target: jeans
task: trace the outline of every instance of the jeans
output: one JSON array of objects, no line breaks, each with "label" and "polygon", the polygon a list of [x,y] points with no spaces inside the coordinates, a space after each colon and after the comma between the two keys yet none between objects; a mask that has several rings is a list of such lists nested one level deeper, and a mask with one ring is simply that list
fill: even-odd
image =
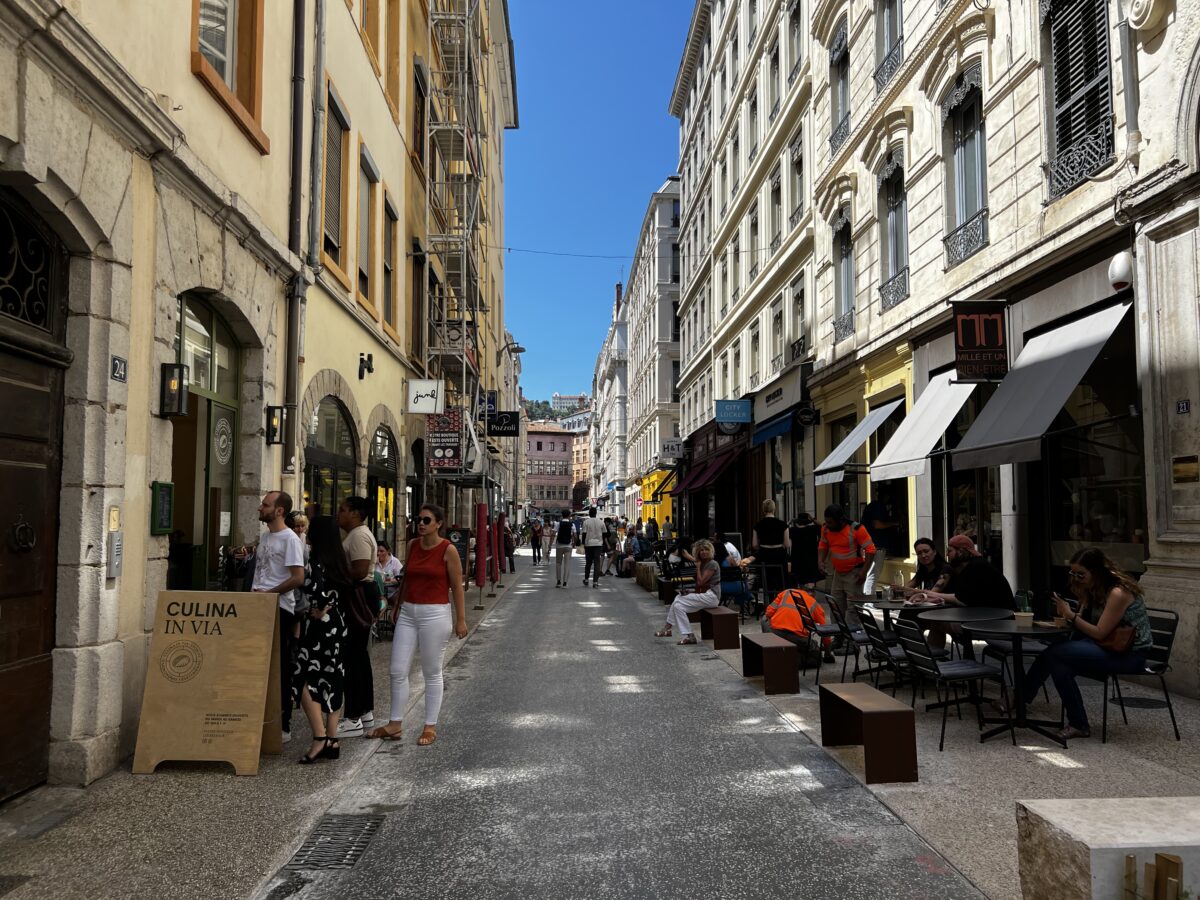
[{"label": "jeans", "polygon": [[403,603],[394,632],[390,670],[391,690],[391,721],[402,721],[409,699],[409,681],[408,674],[414,652],[419,648],[425,687],[425,725],[437,725],[443,695],[443,658],[453,627],[451,606],[447,603],[435,604]]},{"label": "jeans", "polygon": [[600,573],[601,561],[604,550],[603,545],[585,546],[585,558],[584,583],[586,584],[589,579],[589,574],[593,582],[597,581]]},{"label": "jeans", "polygon": [[537,565],[540,561],[541,555],[542,541],[541,537],[531,535],[532,563]]},{"label": "jeans", "polygon": [[1068,723],[1077,729],[1088,730],[1089,724],[1081,693],[1075,679],[1079,675],[1100,677],[1119,674],[1134,674],[1143,671],[1146,657],[1143,651],[1133,651],[1121,654],[1111,652],[1100,647],[1090,638],[1080,637],[1050,646],[1035,659],[1027,673],[1023,685],[1025,703],[1031,702],[1047,678],[1051,678],[1062,701]]}]

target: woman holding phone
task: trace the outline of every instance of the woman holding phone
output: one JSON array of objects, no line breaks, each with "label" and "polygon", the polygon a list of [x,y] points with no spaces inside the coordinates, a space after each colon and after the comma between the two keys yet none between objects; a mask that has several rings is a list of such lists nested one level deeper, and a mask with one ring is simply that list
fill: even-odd
[{"label": "woman holding phone", "polygon": [[688,612],[719,606],[721,596],[721,583],[720,566],[713,558],[715,549],[709,540],[700,540],[691,548],[696,560],[696,573],[694,586],[688,592],[679,594],[669,607],[664,628],[654,633],[656,637],[672,637],[673,626],[678,626],[681,637],[677,644],[688,645],[697,643],[688,619]]},{"label": "woman holding phone", "polygon": [[1055,735],[1061,740],[1090,736],[1090,727],[1076,677],[1140,673],[1144,669],[1147,651],[1153,644],[1150,622],[1140,588],[1130,576],[1122,571],[1097,547],[1079,550],[1070,560],[1070,590],[1079,603],[1077,612],[1058,593],[1054,595],[1058,616],[1071,628],[1070,640],[1050,646],[1035,659],[1023,683],[1025,703],[1031,702],[1048,677],[1053,680],[1065,710],[1067,725]]},{"label": "woman holding phone", "polygon": [[467,630],[461,562],[455,546],[441,534],[445,514],[437,505],[425,504],[419,511],[416,521],[418,537],[410,542],[394,635],[390,669],[391,685],[391,711],[389,724],[370,731],[368,737],[396,740],[401,736],[403,718],[409,699],[409,670],[414,652],[419,649],[425,685],[425,723],[417,744],[425,747],[437,739],[436,727],[443,696],[443,657],[452,631],[459,639],[466,638]]}]

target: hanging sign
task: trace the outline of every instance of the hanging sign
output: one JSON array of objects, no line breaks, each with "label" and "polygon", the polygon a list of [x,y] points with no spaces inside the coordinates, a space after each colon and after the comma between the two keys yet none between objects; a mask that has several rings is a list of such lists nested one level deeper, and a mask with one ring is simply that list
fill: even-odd
[{"label": "hanging sign", "polygon": [[663,439],[661,443],[659,456],[661,461],[674,461],[682,458],[683,448],[683,441],[678,438]]},{"label": "hanging sign", "polygon": [[408,384],[408,412],[415,413],[435,414],[444,412],[444,386],[442,380],[422,379],[409,379]]},{"label": "hanging sign", "polygon": [[752,402],[748,400],[717,400],[715,404],[715,418],[718,423],[734,423],[743,424],[752,422]]},{"label": "hanging sign", "polygon": [[1001,301],[953,303],[956,379],[960,383],[979,383],[1002,381],[1008,371],[1008,350],[1006,305]]},{"label": "hanging sign", "polygon": [[426,419],[426,439],[429,468],[438,470],[453,469],[461,469],[463,465],[462,426],[462,414],[460,410],[453,410],[447,413],[428,415]]},{"label": "hanging sign", "polygon": [[149,774],[164,760],[226,761],[241,775],[257,775],[260,752],[281,752],[278,617],[278,596],[273,593],[165,591],[159,593],[145,682],[133,768],[134,774]]},{"label": "hanging sign", "polygon": [[520,411],[497,411],[487,419],[487,434],[491,437],[519,437],[520,431]]}]

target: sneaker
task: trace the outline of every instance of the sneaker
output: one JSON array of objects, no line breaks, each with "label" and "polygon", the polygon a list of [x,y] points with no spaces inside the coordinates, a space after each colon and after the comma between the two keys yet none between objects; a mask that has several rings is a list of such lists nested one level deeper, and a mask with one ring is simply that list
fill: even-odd
[{"label": "sneaker", "polygon": [[344,719],[339,722],[337,733],[339,739],[347,737],[357,736],[361,736],[364,732],[362,719]]},{"label": "sneaker", "polygon": [[374,727],[375,720],[374,720],[373,711],[365,714],[361,717],[361,720],[364,731],[369,730]]},{"label": "sneaker", "polygon": [[831,651],[825,651],[822,657],[822,661],[826,663],[832,663],[836,662],[836,658]]},{"label": "sneaker", "polygon": [[291,738],[291,734],[290,729],[285,728],[282,731],[281,739],[282,743],[286,743],[290,742]]},{"label": "sneaker", "polygon": [[598,588],[598,581],[593,581],[592,586],[594,588]]},{"label": "sneaker", "polygon": [[556,581],[556,587],[562,586],[561,585],[561,581],[557,580]]}]

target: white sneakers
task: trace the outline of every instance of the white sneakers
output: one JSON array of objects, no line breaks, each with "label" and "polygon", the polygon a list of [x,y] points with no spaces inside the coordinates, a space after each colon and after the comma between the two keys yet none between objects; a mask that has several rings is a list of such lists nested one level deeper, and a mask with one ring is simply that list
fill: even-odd
[{"label": "white sneakers", "polygon": [[374,722],[373,715],[369,714],[359,719],[352,719],[346,718],[341,720],[338,725],[337,734],[338,739],[343,738],[363,735],[365,730],[373,727]]}]

